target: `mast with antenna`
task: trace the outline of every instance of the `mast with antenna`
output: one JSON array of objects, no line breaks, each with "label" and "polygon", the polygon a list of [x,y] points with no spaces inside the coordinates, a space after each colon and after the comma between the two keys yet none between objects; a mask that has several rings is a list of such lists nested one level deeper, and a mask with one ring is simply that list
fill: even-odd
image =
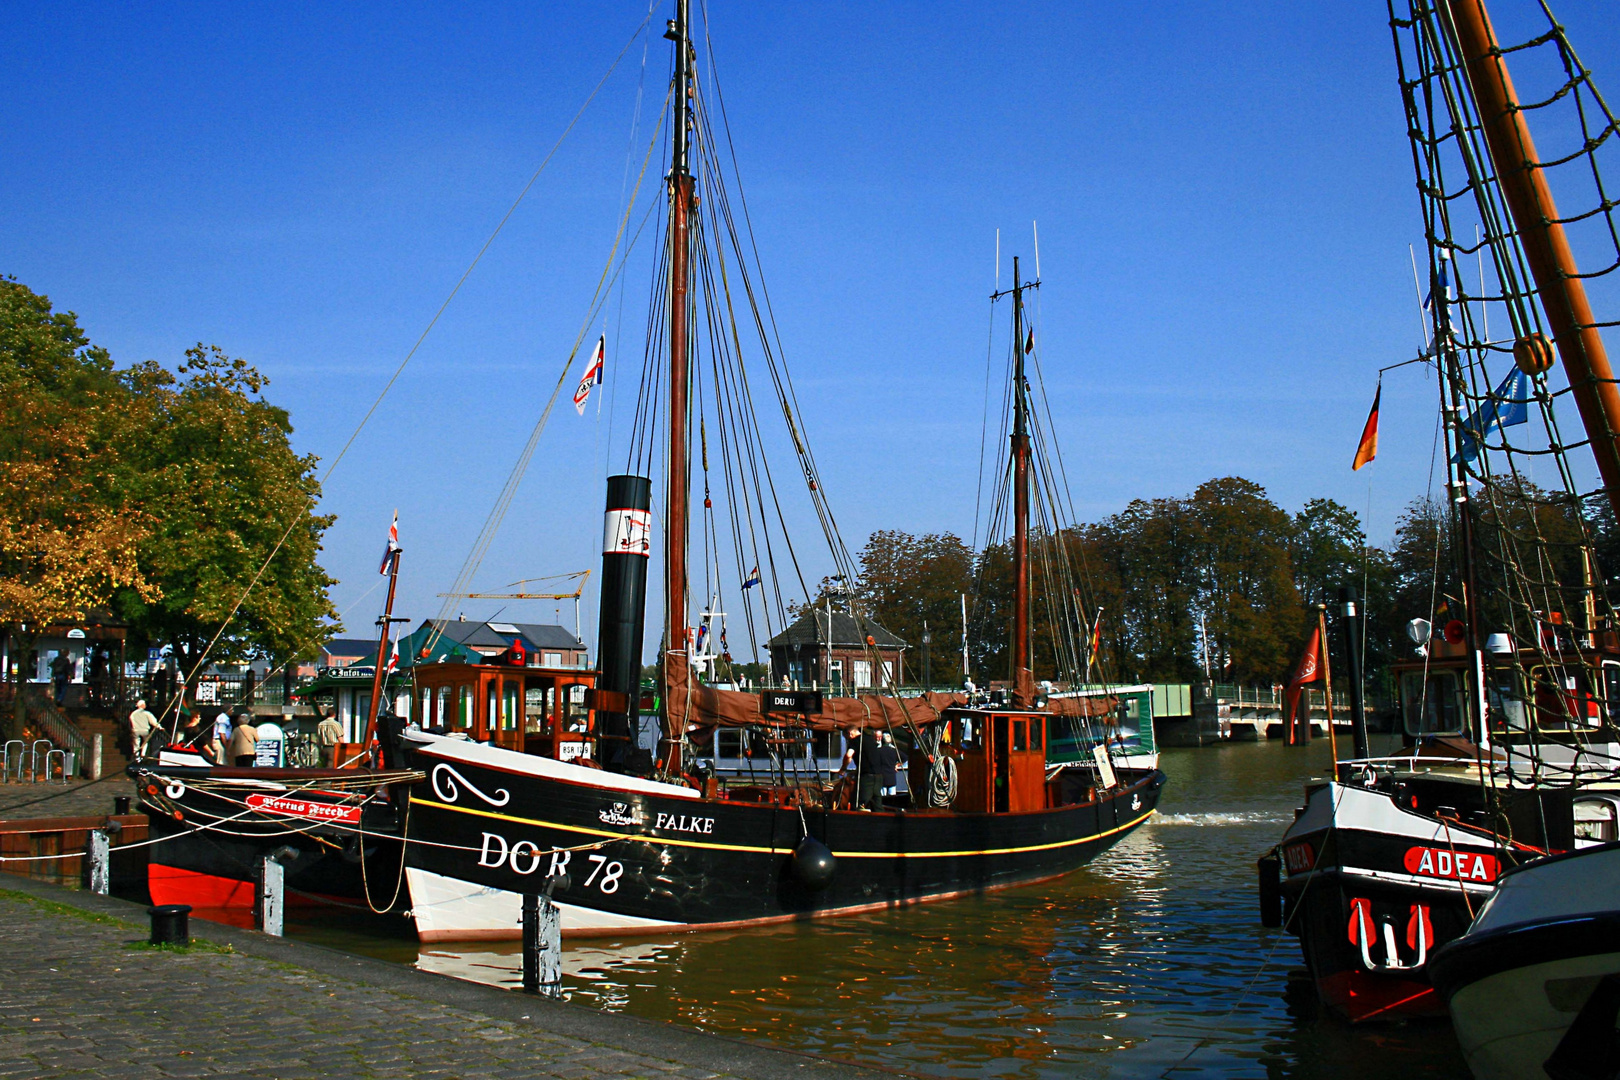
[{"label": "mast with antenna", "polygon": [[694,126],[692,107],[694,93],[693,52],[689,34],[690,0],[676,0],[676,18],[669,22],[665,37],[673,41],[676,51],[671,171],[669,177],[670,214],[668,447],[666,485],[663,752],[660,756],[661,771],[671,775],[680,773],[689,675],[687,608],[688,481],[688,394],[690,357],[690,217],[694,203],[694,180],[690,168],[690,139]]},{"label": "mast with antenna", "polygon": [[1013,389],[1014,411],[1012,436],[1014,527],[1013,550],[1014,589],[1014,611],[1010,673],[1015,703],[1026,708],[1034,703],[1034,683],[1030,660],[1030,563],[1029,559],[1030,461],[1025,368],[1026,351],[1022,296],[1026,289],[1038,287],[1039,280],[1023,283],[1018,256],[1013,257],[1013,287],[1006,293],[997,292],[992,299],[1011,294],[1013,301],[1014,385]]}]

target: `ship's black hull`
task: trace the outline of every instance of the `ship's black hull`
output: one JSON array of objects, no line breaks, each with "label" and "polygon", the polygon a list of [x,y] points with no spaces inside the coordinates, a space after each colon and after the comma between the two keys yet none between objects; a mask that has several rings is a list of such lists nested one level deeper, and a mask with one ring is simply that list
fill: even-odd
[{"label": "ship's black hull", "polygon": [[1445,1003],[1430,984],[1426,963],[1436,948],[1464,934],[1501,871],[1499,851],[1489,838],[1401,808],[1386,794],[1331,784],[1310,793],[1306,809],[1279,847],[1287,875],[1282,885],[1286,927],[1299,936],[1302,951],[1322,1002],[1353,1021],[1445,1016]]},{"label": "ship's black hull", "polygon": [[[498,753],[480,751],[473,760],[443,741],[407,747],[407,767],[428,773],[428,782],[412,791],[408,817],[407,867],[509,894],[540,892],[550,875],[567,873],[568,885],[554,894],[566,907],[585,913],[575,932],[596,928],[621,932],[638,927],[711,928],[803,918],[941,898],[1059,876],[1096,857],[1153,814],[1163,776],[1156,771],[1122,775],[1122,786],[1095,801],[1028,813],[974,814],[920,811],[862,812],[683,797],[673,791],[618,790],[606,773],[590,782],[518,771],[519,762],[501,768]],[[833,851],[837,866],[825,887],[811,888],[795,873],[793,852],[807,834]],[[495,936],[489,926],[421,925],[423,938]]]},{"label": "ship's black hull", "polygon": [[[393,809],[381,800],[307,789],[291,795],[279,781],[282,770],[227,770],[193,767],[145,767],[134,770],[151,825],[147,883],[154,904],[188,904],[202,917],[250,926],[264,859],[274,854],[283,867],[289,906],[329,903],[387,909],[402,902],[400,847]],[[250,796],[261,803],[255,807],[245,802]]]}]

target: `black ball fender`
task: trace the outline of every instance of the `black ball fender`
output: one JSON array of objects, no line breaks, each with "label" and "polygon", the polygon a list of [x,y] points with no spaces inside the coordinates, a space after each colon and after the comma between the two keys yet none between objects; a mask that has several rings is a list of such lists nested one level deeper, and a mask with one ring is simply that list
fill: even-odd
[{"label": "black ball fender", "polygon": [[792,855],[791,868],[794,877],[809,890],[820,891],[830,884],[836,872],[836,857],[827,846],[812,836],[805,835],[796,847]]}]

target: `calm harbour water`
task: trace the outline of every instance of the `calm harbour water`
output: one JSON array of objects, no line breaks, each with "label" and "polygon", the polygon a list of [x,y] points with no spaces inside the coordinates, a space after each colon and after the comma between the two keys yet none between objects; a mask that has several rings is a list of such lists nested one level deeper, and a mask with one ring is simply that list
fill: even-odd
[{"label": "calm harbour water", "polygon": [[[1253,863],[1292,818],[1305,778],[1326,775],[1329,754],[1324,742],[1302,749],[1259,743],[1165,752],[1160,765],[1169,776],[1159,816],[1098,860],[1062,881],[878,914],[747,932],[565,943],[565,993],[575,1003],[907,1071],[953,1077],[1009,1077],[1434,1078],[1467,1080],[1468,1072],[1444,1021],[1356,1029],[1316,1011],[1295,938],[1258,926]],[[296,937],[513,988],[521,981],[516,945],[457,950],[329,924],[289,928]]]}]

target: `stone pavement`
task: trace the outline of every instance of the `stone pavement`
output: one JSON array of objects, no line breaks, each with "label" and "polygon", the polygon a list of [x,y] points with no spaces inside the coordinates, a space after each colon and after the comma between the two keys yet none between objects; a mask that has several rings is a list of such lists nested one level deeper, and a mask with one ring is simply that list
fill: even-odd
[{"label": "stone pavement", "polygon": [[300,943],[192,920],[193,945],[184,951],[148,947],[146,911],[137,905],[23,879],[0,881],[0,1077],[257,1077],[302,1080],[346,1078],[608,1078],[831,1077],[873,1080],[891,1074],[478,985]]},{"label": "stone pavement", "polygon": [[105,776],[98,781],[75,780],[66,785],[42,783],[0,783],[0,820],[13,820],[104,815],[114,813],[114,796],[134,796],[136,792],[134,782],[122,772]]}]

